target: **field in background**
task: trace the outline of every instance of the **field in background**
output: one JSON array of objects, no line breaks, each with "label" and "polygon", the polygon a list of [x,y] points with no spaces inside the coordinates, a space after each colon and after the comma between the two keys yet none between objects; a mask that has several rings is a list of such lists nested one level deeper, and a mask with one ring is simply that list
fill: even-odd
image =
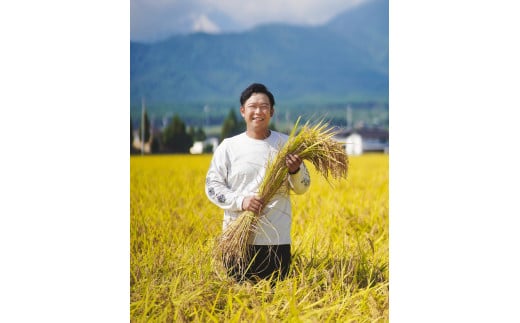
[{"label": "field in background", "polygon": [[[211,322],[234,321],[287,321],[324,322],[330,321],[353,322],[387,322],[389,313],[388,242],[388,154],[367,154],[350,158],[349,176],[347,180],[330,184],[313,172],[311,187],[306,194],[292,197],[293,209],[292,245],[293,261],[288,279],[277,283],[274,288],[267,282],[238,284],[227,278],[219,264],[211,258],[214,239],[221,233],[222,211],[207,199],[204,192],[205,175],[212,155],[132,156],[130,160],[130,204],[130,249],[131,253],[130,272],[130,314],[132,322],[157,321],[207,321]],[[314,166],[306,164],[312,171]]]}]

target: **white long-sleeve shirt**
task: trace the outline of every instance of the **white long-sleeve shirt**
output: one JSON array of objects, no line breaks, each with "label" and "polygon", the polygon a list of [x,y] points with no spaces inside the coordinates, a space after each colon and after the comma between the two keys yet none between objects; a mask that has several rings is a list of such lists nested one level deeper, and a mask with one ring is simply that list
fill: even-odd
[{"label": "white long-sleeve shirt", "polygon": [[[254,139],[249,137],[244,133],[223,140],[214,153],[206,178],[205,191],[209,199],[215,204],[224,210],[223,230],[243,212],[242,203],[245,197],[258,194],[259,187],[265,175],[267,161],[273,159],[288,139],[287,135],[271,130],[271,135],[263,140]],[[291,224],[291,205],[288,191],[280,190],[263,208],[253,242],[256,245],[267,245],[290,244],[291,240],[290,234]],[[289,185],[291,190],[297,194],[302,194],[307,191],[310,185],[310,175],[303,162],[298,173],[289,176]]]}]

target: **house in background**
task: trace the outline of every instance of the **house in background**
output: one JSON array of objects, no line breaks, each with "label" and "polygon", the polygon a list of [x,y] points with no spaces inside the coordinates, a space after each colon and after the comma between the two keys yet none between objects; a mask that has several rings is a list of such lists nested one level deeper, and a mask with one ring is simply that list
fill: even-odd
[{"label": "house in background", "polygon": [[339,142],[341,142],[344,146],[348,155],[358,155],[369,152],[380,152],[389,153],[389,132],[387,129],[373,128],[356,128],[358,129],[339,130],[334,138]]},{"label": "house in background", "polygon": [[201,154],[207,152],[214,153],[219,143],[218,142],[218,138],[216,137],[210,137],[203,141],[195,141],[190,149],[190,153],[193,154]]},{"label": "house in background", "polygon": [[152,143],[154,137],[152,133],[148,142],[141,142],[140,137],[139,139],[139,134],[138,130],[133,131],[134,135],[133,136],[133,141],[132,146],[137,152],[149,154],[152,152]]},{"label": "house in background", "polygon": [[361,135],[355,132],[348,134],[345,138],[345,148],[348,156],[349,155],[359,155],[363,153],[363,141]]}]

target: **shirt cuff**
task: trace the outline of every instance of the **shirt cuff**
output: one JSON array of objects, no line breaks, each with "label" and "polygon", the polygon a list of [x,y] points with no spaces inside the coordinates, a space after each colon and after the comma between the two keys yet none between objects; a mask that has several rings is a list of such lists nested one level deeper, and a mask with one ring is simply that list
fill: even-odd
[{"label": "shirt cuff", "polygon": [[290,171],[288,172],[290,175],[294,175],[298,173],[299,172],[300,172],[301,167],[302,166],[298,167],[298,169],[294,172],[291,173]]},{"label": "shirt cuff", "polygon": [[243,201],[245,197],[243,196],[238,196],[236,199],[235,204],[236,202],[236,207],[238,211],[243,211],[242,206]]}]

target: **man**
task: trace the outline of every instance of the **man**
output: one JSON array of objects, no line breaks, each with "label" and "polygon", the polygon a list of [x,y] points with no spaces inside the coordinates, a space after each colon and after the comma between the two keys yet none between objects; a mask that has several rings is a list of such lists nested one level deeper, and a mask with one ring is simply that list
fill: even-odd
[{"label": "man", "polygon": [[[289,191],[280,191],[269,201],[264,201],[258,197],[258,189],[265,175],[267,162],[273,158],[288,139],[287,135],[269,130],[268,126],[274,113],[275,100],[271,92],[263,84],[253,83],[243,91],[240,98],[240,112],[248,127],[245,132],[225,140],[217,147],[207,174],[205,190],[209,200],[224,210],[223,229],[244,211],[251,211],[261,216],[251,244],[247,247],[252,255],[251,263],[245,273],[239,273],[233,264],[226,264],[230,275],[238,279],[267,278],[271,277],[285,279],[291,262],[290,235],[292,214]],[[310,183],[309,172],[298,155],[288,154],[285,159],[289,174],[289,187],[297,194],[302,194],[308,190]]]}]

